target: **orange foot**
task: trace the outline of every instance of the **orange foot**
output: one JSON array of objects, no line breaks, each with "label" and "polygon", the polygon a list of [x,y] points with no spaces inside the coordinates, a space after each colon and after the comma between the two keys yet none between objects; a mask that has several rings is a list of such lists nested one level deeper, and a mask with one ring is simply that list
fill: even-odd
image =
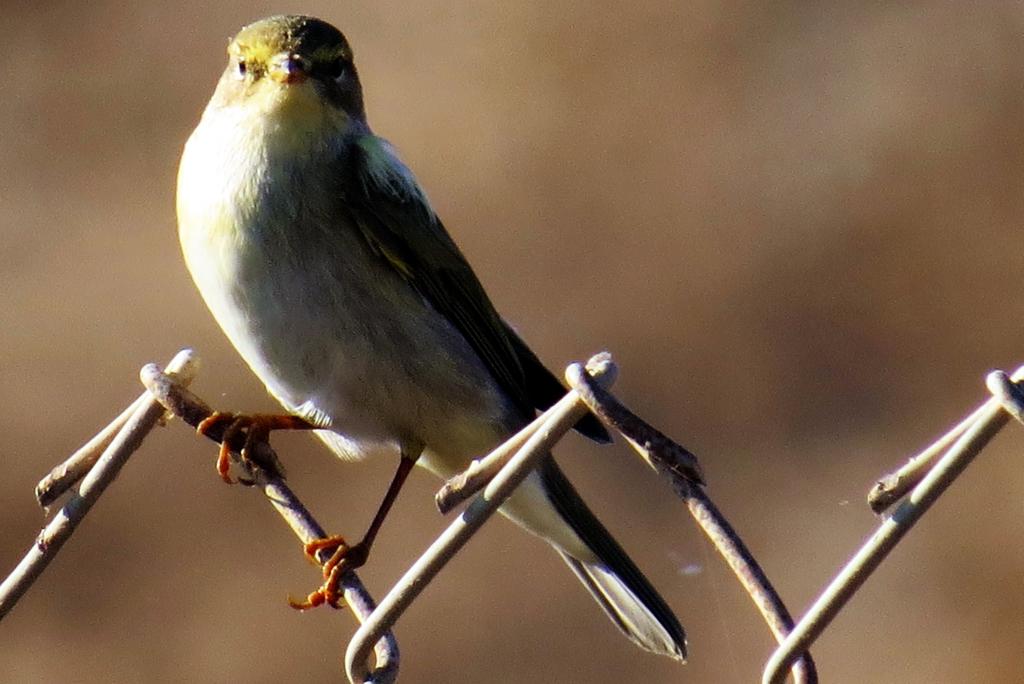
[{"label": "orange foot", "polygon": [[298,610],[306,610],[325,604],[335,608],[340,608],[341,596],[339,587],[342,575],[345,571],[355,569],[365,564],[368,558],[369,548],[363,541],[350,547],[341,535],[335,535],[308,542],[304,548],[304,553],[311,562],[319,565],[320,561],[317,557],[321,550],[334,549],[330,557],[322,565],[325,581],[320,587],[309,594],[305,600],[299,601],[289,597],[288,602],[291,607]]},{"label": "orange foot", "polygon": [[219,475],[225,483],[234,484],[234,480],[229,476],[231,445],[241,432],[245,432],[244,444],[239,453],[243,462],[249,464],[256,463],[280,476],[281,468],[279,463],[261,463],[253,458],[255,445],[259,443],[269,443],[269,433],[274,430],[316,429],[314,425],[299,417],[288,415],[254,414],[240,414],[216,411],[202,421],[196,428],[198,433],[221,442],[216,467]]}]

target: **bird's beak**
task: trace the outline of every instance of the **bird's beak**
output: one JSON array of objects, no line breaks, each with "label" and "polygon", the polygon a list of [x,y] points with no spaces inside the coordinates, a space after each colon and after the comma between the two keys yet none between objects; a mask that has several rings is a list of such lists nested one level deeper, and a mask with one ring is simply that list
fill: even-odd
[{"label": "bird's beak", "polygon": [[285,53],[272,58],[269,68],[269,76],[275,81],[283,85],[289,85],[303,82],[308,78],[310,65],[308,60],[298,55],[291,53]]}]

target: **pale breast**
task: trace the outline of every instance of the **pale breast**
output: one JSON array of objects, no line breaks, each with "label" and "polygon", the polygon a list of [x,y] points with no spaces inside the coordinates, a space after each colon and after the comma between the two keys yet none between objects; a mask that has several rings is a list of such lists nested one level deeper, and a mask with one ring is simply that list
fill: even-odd
[{"label": "pale breast", "polygon": [[325,144],[304,155],[282,154],[264,134],[241,136],[230,122],[205,128],[205,120],[187,145],[179,176],[179,217],[181,242],[190,271],[214,316],[248,364],[284,405],[330,423],[333,430],[343,435],[349,453],[417,440],[460,461],[483,451],[507,434],[517,419],[479,357],[453,325],[441,316],[391,267],[374,254],[347,219],[333,181],[345,159],[341,151]]}]

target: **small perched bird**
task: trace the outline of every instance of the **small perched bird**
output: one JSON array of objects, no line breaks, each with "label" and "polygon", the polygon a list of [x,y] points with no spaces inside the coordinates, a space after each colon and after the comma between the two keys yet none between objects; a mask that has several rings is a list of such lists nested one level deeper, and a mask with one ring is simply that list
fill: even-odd
[{"label": "small perched bird", "polygon": [[[243,358],[289,412],[308,421],[336,454],[348,460],[386,454],[401,457],[397,485],[414,462],[442,477],[453,476],[523,427],[565,393],[563,387],[497,312],[412,174],[388,142],[374,134],[368,124],[352,50],[340,30],[307,16],[274,16],[246,26],[229,44],[227,67],[200,122],[185,146],[178,178],[177,207],[180,241],[188,267],[209,309]],[[617,626],[640,647],[681,660],[685,659],[685,636],[677,618],[581,499],[549,455],[502,507],[501,513],[554,546]],[[599,422],[589,415],[576,428],[600,442],[609,439]],[[365,554],[379,523],[364,538]]]}]

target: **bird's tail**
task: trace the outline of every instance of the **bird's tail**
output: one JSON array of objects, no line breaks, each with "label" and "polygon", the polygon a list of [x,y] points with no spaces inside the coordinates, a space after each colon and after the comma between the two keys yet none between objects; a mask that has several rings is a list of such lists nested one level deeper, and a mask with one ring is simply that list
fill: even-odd
[{"label": "bird's tail", "polygon": [[[588,563],[582,562],[559,550],[560,554],[612,621],[629,639],[642,648],[657,654],[669,656],[682,662],[686,660],[686,640],[682,627],[657,594],[653,594],[659,605],[651,606],[637,595],[624,579],[602,563]],[[643,588],[653,592],[649,584]],[[641,580],[646,584],[646,580],[640,575]]]},{"label": "bird's tail", "polygon": [[584,503],[552,458],[547,458],[538,470],[545,494],[560,518],[570,527],[584,547],[591,552],[585,559],[556,544],[556,549],[614,623],[629,639],[646,650],[686,662],[686,639],[684,630],[672,611],[615,540]]}]

